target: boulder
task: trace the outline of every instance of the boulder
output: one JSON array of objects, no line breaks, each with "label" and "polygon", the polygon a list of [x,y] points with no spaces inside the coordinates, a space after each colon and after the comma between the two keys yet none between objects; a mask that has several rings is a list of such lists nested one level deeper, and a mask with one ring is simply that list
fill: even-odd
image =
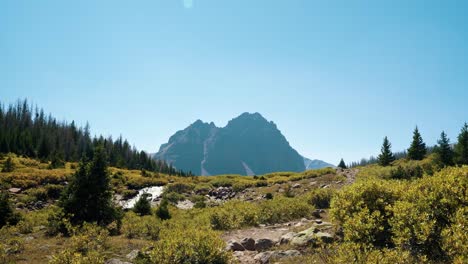
[{"label": "boulder", "polygon": [[291,240],[291,244],[300,247],[309,245],[313,245],[320,241],[327,243],[331,243],[334,239],[333,235],[323,231],[324,229],[328,229],[332,227],[331,223],[323,222],[320,224],[315,224],[311,227],[296,234]]},{"label": "boulder", "polygon": [[131,260],[132,261],[136,259],[140,251],[138,250],[133,250],[128,254],[126,255],[127,259]]},{"label": "boulder", "polygon": [[230,241],[229,241],[226,247],[226,250],[229,251],[244,251],[245,249],[241,244],[236,241],[232,240]]},{"label": "boulder", "polygon": [[255,240],[251,238],[246,238],[242,239],[240,243],[246,250],[253,251],[255,250]]},{"label": "boulder", "polygon": [[270,263],[270,259],[274,258],[275,259],[279,259],[297,256],[300,256],[301,254],[299,251],[295,250],[288,250],[284,251],[270,251],[262,252],[256,255],[255,254],[254,260],[258,263],[265,264]]},{"label": "boulder", "polygon": [[294,232],[290,232],[288,233],[287,233],[282,236],[281,235],[280,242],[279,240],[280,245],[287,244],[289,244],[292,239],[296,236],[296,233]]},{"label": "boulder", "polygon": [[297,183],[293,185],[292,188],[300,188],[301,186],[301,184]]},{"label": "boulder", "polygon": [[266,264],[270,262],[269,261],[273,253],[274,252],[268,251],[264,252],[262,252],[254,256],[254,259],[256,263]]},{"label": "boulder", "polygon": [[9,192],[15,194],[17,194],[21,192],[23,190],[20,188],[12,188],[8,189]]},{"label": "boulder", "polygon": [[105,262],[105,264],[131,264],[133,263],[127,262],[125,262],[115,258],[111,259],[110,259]]},{"label": "boulder", "polygon": [[268,249],[272,247],[275,243],[270,239],[264,238],[262,239],[257,239],[255,242],[255,250],[260,251]]}]

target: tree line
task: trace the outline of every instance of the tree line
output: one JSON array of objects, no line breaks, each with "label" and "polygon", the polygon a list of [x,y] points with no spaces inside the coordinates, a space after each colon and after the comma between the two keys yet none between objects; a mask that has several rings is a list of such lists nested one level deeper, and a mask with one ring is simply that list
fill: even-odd
[{"label": "tree line", "polygon": [[[439,160],[444,166],[463,165],[468,165],[468,124],[465,123],[460,132],[457,138],[457,142],[452,144],[444,131],[442,131],[436,146],[431,147],[427,147],[419,131],[417,126],[413,132],[413,136],[411,144],[407,151],[393,153],[391,150],[391,144],[388,138],[384,136],[381,152],[377,157],[372,157],[368,159],[363,159],[358,162],[353,162],[348,166],[351,167],[364,166],[377,163],[382,166],[387,166],[391,165],[393,161],[403,158],[407,158],[411,160],[421,160],[429,154],[434,153],[436,154]],[[339,167],[344,168],[348,167],[344,162],[342,158],[338,166]]]},{"label": "tree line", "polygon": [[171,165],[161,160],[154,160],[150,155],[143,151],[139,151],[121,136],[114,140],[112,137],[91,137],[89,124],[79,128],[74,122],[59,121],[50,115],[45,115],[44,110],[32,106],[25,100],[18,100],[16,104],[11,104],[7,107],[0,103],[0,153],[6,153],[10,152],[32,158],[36,158],[55,166],[63,165],[63,162],[77,162],[82,159],[89,160],[93,159],[94,149],[98,146],[102,146],[108,160],[108,165],[121,168],[145,170],[164,173],[172,175],[186,176],[191,174],[178,170]]}]

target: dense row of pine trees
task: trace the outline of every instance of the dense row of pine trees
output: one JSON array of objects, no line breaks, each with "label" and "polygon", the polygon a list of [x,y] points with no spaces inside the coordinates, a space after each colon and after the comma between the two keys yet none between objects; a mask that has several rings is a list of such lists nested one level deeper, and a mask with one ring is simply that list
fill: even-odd
[{"label": "dense row of pine trees", "polygon": [[[411,160],[422,160],[429,153],[436,153],[440,161],[444,165],[449,166],[457,164],[458,165],[468,165],[468,125],[466,122],[459,133],[457,140],[457,144],[451,145],[450,141],[445,132],[443,130],[442,132],[436,146],[428,148],[424,142],[417,126],[413,133],[413,138],[410,146],[407,152],[392,153],[391,148],[391,144],[386,136],[382,144],[381,152],[377,158],[372,157],[368,160],[364,159],[360,162],[355,162],[350,164],[351,167],[362,166],[377,163],[382,166],[389,166],[394,160],[405,157]],[[345,164],[342,159],[340,162],[341,167]]]},{"label": "dense row of pine trees", "polygon": [[10,105],[6,107],[0,104],[0,153],[6,153],[10,152],[33,158],[37,158],[46,161],[52,161],[52,164],[60,164],[60,161],[71,161],[75,162],[84,158],[91,161],[96,146],[102,146],[108,158],[109,165],[121,168],[138,169],[160,172],[175,175],[185,176],[187,174],[182,171],[177,170],[171,165],[163,161],[159,161],[155,160],[149,155],[143,151],[139,151],[125,140],[120,137],[115,140],[111,137],[105,138],[103,136],[97,137],[91,137],[90,130],[88,123],[84,128],[76,126],[74,122],[69,123],[58,121],[50,115],[46,115],[42,109],[34,108],[25,100]]}]

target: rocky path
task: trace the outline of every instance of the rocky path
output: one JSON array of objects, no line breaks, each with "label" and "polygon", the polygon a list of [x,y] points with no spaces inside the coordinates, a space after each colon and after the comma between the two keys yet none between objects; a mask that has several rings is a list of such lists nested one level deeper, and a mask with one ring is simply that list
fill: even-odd
[{"label": "rocky path", "polygon": [[[227,250],[233,251],[233,255],[240,263],[249,264],[258,263],[265,264],[274,259],[275,261],[301,255],[303,250],[320,242],[328,243],[334,241],[335,238],[333,225],[320,219],[307,219],[303,218],[301,220],[267,226],[263,225],[255,227],[231,231],[224,233],[222,237],[227,243]],[[327,214],[322,210],[317,210],[316,215]]]}]

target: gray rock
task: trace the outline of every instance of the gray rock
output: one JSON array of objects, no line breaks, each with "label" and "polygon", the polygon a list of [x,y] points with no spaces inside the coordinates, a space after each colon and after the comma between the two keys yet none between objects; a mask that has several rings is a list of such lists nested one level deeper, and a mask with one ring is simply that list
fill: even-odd
[{"label": "gray rock", "polygon": [[126,255],[127,259],[131,260],[132,261],[136,259],[140,251],[138,250],[133,250],[128,254]]},{"label": "gray rock", "polygon": [[286,234],[285,233],[282,237],[281,235],[280,242],[279,240],[280,245],[287,244],[289,244],[292,239],[296,236],[296,233],[294,232],[290,232]]},{"label": "gray rock", "polygon": [[115,258],[111,259],[110,259],[105,262],[105,264],[131,264],[133,263],[127,262],[125,262]]},{"label": "gray rock", "polygon": [[246,238],[242,239],[240,243],[246,250],[253,251],[255,250],[255,240],[251,238]]},{"label": "gray rock", "polygon": [[255,242],[255,250],[260,251],[265,250],[272,247],[274,244],[273,240],[264,238],[265,239],[257,239]]},{"label": "gray rock", "polygon": [[270,251],[262,252],[256,255],[255,254],[254,260],[258,263],[265,264],[270,263],[271,258],[278,259],[286,258],[290,257],[299,256],[302,254],[299,251],[295,250],[287,250],[285,251]]},{"label": "gray rock", "polygon": [[226,247],[226,250],[229,251],[244,251],[245,249],[241,244],[236,241],[232,240],[230,241],[229,241]]},{"label": "gray rock", "polygon": [[301,186],[301,184],[297,183],[293,185],[292,188],[300,188]]},{"label": "gray rock", "polygon": [[315,224],[311,227],[296,234],[291,240],[291,244],[297,246],[301,246],[299,247],[310,245],[315,245],[319,241],[327,243],[331,243],[334,239],[333,235],[323,231],[324,229],[328,229],[332,227],[331,223],[323,222],[320,224]]},{"label": "gray rock", "polygon": [[263,264],[268,264],[271,257],[273,254],[273,252],[269,251],[265,251],[267,252],[262,252],[254,256],[254,258],[255,262]]},{"label": "gray rock", "polygon": [[8,191],[14,194],[17,194],[21,192],[23,190],[20,188],[11,188],[7,190],[10,190]]}]

